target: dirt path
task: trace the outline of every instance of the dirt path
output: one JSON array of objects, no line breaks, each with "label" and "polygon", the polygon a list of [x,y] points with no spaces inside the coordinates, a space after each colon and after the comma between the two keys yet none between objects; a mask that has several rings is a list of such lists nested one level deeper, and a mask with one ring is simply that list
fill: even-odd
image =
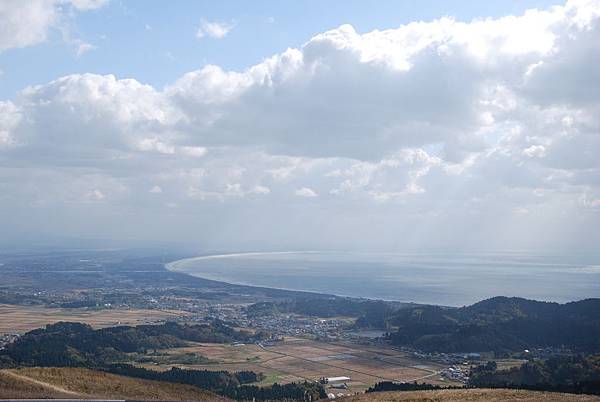
[{"label": "dirt path", "polygon": [[432,373],[427,375],[410,380],[404,381],[407,382],[414,382],[428,378],[435,376],[441,373],[438,371],[433,371]]},{"label": "dirt path", "polygon": [[6,370],[2,370],[2,374],[3,373],[17,379],[30,383],[42,386],[51,390],[71,395],[76,396],[87,396],[84,394],[76,392],[57,386],[53,384],[41,381],[22,375],[16,373],[12,371]]}]

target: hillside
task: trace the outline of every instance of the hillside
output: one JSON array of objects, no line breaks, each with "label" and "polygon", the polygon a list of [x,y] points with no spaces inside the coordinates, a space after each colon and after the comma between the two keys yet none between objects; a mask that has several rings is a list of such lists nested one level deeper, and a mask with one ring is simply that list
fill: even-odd
[{"label": "hillside", "polygon": [[558,400],[566,402],[600,402],[600,396],[581,395],[518,390],[496,389],[466,389],[462,390],[411,391],[407,392],[384,392],[363,394],[341,399],[339,401],[348,402],[392,401],[397,402],[401,401],[420,402],[428,401],[433,402],[462,402],[464,401],[475,402],[545,402],[551,400]]},{"label": "hillside", "polygon": [[0,370],[0,399],[13,398],[67,398],[90,399],[100,398],[121,399],[172,400],[226,401],[227,399],[192,386],[131,378],[82,368],[25,368],[27,369]]},{"label": "hillside", "polygon": [[495,362],[489,362],[484,365],[480,365],[472,369],[469,385],[479,388],[509,388],[591,394],[600,395],[600,356],[561,356],[547,359],[548,360],[533,359],[520,366],[502,370],[498,370]]},{"label": "hillside", "polygon": [[294,399],[308,395],[314,399],[325,396],[323,387],[317,383],[304,381],[260,387],[253,384],[264,379],[262,373],[244,370],[233,372],[222,370],[193,369],[172,367],[168,370],[153,370],[135,366],[127,362],[130,353],[185,346],[187,341],[202,342],[227,342],[251,339],[249,333],[238,331],[219,322],[215,321],[210,324],[194,325],[181,325],[174,323],[167,323],[160,325],[145,325],[134,327],[125,326],[99,329],[95,330],[89,326],[78,323],[57,323],[27,333],[0,351],[0,366],[9,369],[20,367],[82,367],[99,369],[114,374],[148,380],[190,385],[235,399],[282,400]]},{"label": "hillside", "polygon": [[221,343],[237,341],[247,341],[251,337],[250,333],[235,330],[219,322],[197,325],[181,325],[170,322],[159,325],[122,326],[105,328],[95,330],[89,325],[71,322],[59,322],[27,333],[16,341],[0,351],[0,367],[23,366],[70,367],[94,367],[122,358],[128,353],[151,349],[162,349],[187,345],[186,341]]},{"label": "hillside", "polygon": [[520,351],[524,349],[565,346],[576,351],[592,353],[600,351],[600,299],[590,299],[564,304],[536,301],[519,298],[495,297],[472,305],[460,308],[449,308],[437,306],[416,306],[397,310],[386,317],[385,321],[387,326],[397,329],[390,332],[390,340],[397,345],[409,346],[420,350],[441,352]]}]

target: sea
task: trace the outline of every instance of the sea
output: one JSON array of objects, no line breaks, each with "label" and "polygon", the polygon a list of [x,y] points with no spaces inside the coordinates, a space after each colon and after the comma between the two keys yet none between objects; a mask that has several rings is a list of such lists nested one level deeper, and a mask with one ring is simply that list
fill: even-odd
[{"label": "sea", "polygon": [[450,253],[428,254],[377,253],[326,251],[290,251],[286,252],[265,252],[237,253],[201,256],[172,262],[166,265],[168,269],[207,279],[236,284],[367,298],[451,306],[464,306],[495,296],[512,296],[545,301],[566,302],[600,297],[600,255],[585,254],[567,255],[563,254],[507,253],[460,254]]}]

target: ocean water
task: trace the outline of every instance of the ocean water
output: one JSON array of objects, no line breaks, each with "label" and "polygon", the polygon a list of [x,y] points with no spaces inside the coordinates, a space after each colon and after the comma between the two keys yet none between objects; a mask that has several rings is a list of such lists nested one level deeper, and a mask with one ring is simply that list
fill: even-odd
[{"label": "ocean water", "polygon": [[167,264],[167,268],[203,278],[238,284],[369,298],[454,306],[467,305],[494,296],[516,296],[539,300],[565,302],[600,296],[600,255],[539,255],[520,253],[482,254],[408,254],[341,252],[278,252],[274,253],[251,253],[205,256],[181,260]]}]

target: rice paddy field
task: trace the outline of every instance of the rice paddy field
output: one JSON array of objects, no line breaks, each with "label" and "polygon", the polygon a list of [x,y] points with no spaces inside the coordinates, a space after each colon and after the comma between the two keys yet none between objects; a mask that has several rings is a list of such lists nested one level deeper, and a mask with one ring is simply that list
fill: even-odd
[{"label": "rice paddy field", "polygon": [[40,307],[42,306],[25,306],[0,304],[0,333],[23,333],[53,323],[61,321],[69,321],[85,323],[97,328],[118,325],[135,325],[153,323],[186,314],[180,311],[133,309],[108,309],[98,310],[82,308],[70,309]]},{"label": "rice paddy field", "polygon": [[187,347],[167,350],[170,354],[197,353],[209,359],[210,363],[194,365],[177,364],[163,365],[143,365],[148,368],[159,369],[167,369],[172,366],[187,368],[215,370],[250,370],[264,373],[266,378],[261,384],[283,383],[306,380],[315,381],[322,377],[336,377],[340,376],[351,377],[348,383],[349,389],[341,392],[348,393],[360,392],[380,381],[415,381],[449,385],[460,385],[440,380],[438,372],[445,367],[438,364],[416,360],[404,353],[387,347],[367,346],[348,343],[332,343],[299,338],[288,337],[283,341],[271,346],[264,346],[253,344],[243,344],[239,345],[194,343]]}]

